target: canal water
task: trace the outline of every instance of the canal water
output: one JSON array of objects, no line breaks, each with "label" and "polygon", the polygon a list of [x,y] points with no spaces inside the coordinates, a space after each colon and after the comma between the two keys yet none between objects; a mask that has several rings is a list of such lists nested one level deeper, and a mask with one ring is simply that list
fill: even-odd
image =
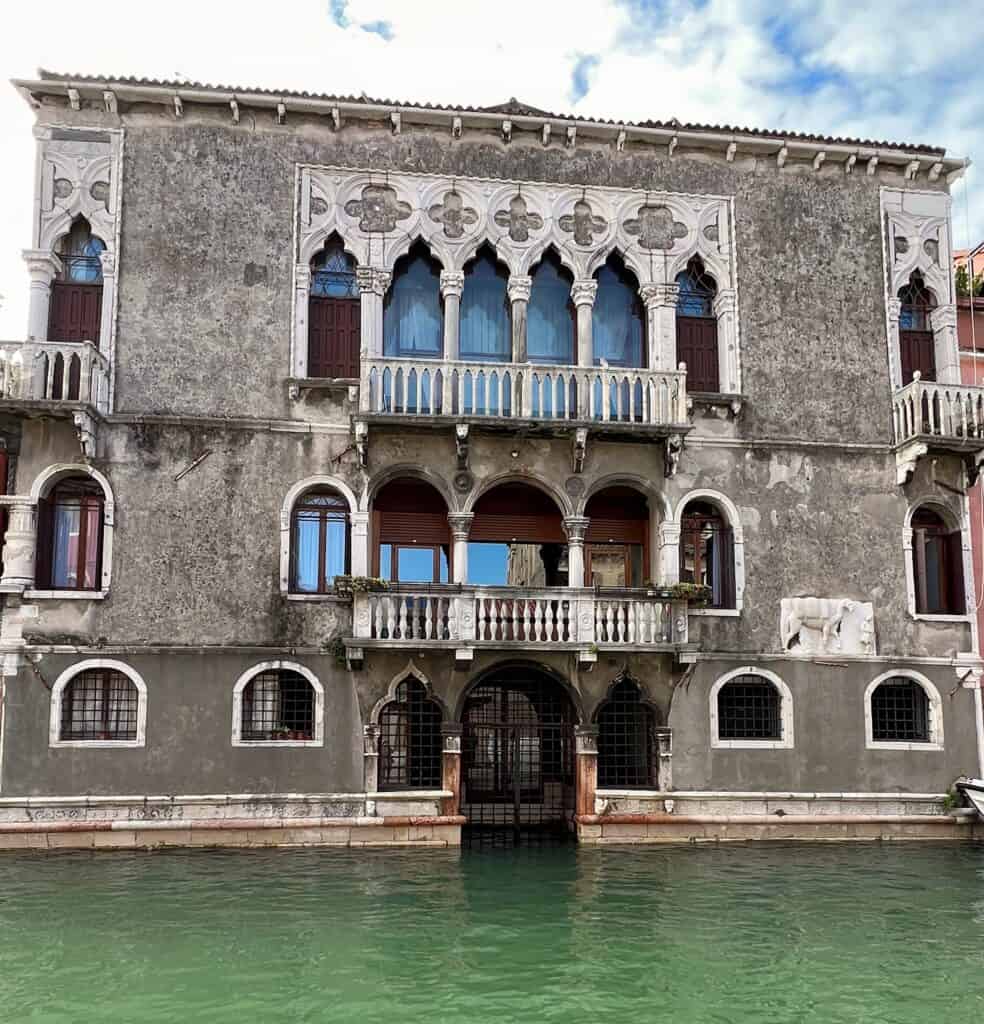
[{"label": "canal water", "polygon": [[631,849],[553,848],[487,852],[279,850],[22,855],[0,853],[0,1021],[13,1022],[214,1022],[218,1024],[341,1021],[394,1024],[534,1021],[705,1024],[860,1024],[980,1024],[984,1019],[984,846],[858,843],[854,845],[741,845]]}]

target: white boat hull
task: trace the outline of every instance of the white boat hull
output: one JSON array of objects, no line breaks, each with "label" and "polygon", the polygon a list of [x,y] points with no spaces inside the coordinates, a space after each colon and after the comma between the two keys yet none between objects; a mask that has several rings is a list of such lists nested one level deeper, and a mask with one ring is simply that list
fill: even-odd
[{"label": "white boat hull", "polygon": [[967,799],[974,807],[979,815],[984,819],[984,780],[980,779],[970,779],[956,783],[956,787]]}]

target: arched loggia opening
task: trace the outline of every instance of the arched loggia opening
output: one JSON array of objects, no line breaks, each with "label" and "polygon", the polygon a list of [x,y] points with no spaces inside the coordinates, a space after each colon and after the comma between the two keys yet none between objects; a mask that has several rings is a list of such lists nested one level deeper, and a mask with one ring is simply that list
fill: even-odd
[{"label": "arched loggia opening", "polygon": [[444,498],[432,484],[413,477],[400,477],[386,483],[377,493],[373,501],[373,574],[392,583],[446,583],[450,580],[451,562],[451,540],[447,505]]},{"label": "arched loggia opening", "polygon": [[585,512],[589,522],[585,538],[585,561],[586,583],[597,588],[635,588],[644,586],[650,577],[649,562],[649,505],[644,495],[628,486],[612,486],[597,492],[588,501]]},{"label": "arched loggia opening", "polygon": [[563,685],[543,670],[529,664],[499,667],[483,678],[468,693],[462,709],[462,779],[461,812],[467,819],[464,842],[481,845],[514,845],[526,841],[557,841],[572,837],[576,802],[574,728],[577,718],[575,706]]}]

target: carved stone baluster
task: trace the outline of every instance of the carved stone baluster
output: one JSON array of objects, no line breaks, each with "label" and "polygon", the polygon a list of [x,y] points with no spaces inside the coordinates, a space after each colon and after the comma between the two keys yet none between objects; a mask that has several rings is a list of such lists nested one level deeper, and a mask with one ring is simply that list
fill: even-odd
[{"label": "carved stone baluster", "polygon": [[407,635],[407,608],[406,606],[407,598],[402,595],[397,598],[398,604],[398,623],[397,627],[399,631],[399,635],[401,639],[406,639]]},{"label": "carved stone baluster", "polygon": [[438,599],[426,596],[423,599],[425,603],[423,630],[423,639],[429,640],[434,638],[433,631],[433,602]]}]

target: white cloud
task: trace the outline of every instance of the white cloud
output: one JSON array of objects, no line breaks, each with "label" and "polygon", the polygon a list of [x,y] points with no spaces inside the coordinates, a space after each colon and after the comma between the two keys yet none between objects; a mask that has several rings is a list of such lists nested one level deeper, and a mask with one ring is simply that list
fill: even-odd
[{"label": "white cloud", "polygon": [[[0,44],[0,67],[8,76],[31,77],[39,66],[69,72],[169,78],[179,76],[207,82],[475,105],[498,103],[512,96],[548,110],[571,111],[572,71],[579,57],[596,57],[587,78],[591,88],[574,109],[586,115],[632,120],[670,118],[937,144],[983,161],[984,75],[978,59],[984,45],[984,21],[968,17],[964,0],[944,0],[933,5],[900,0],[890,6],[845,0],[789,0],[780,8],[770,0],[713,0],[689,6],[648,3],[643,0],[499,0],[493,5],[447,0],[347,0],[345,28],[332,21],[329,0],[210,2],[173,0],[164,11],[124,0],[103,0],[97,11],[63,0],[7,6]],[[11,88],[0,86],[0,295],[0,338],[22,336],[26,324],[27,278],[19,253],[30,241],[33,157],[32,114]],[[984,178],[974,167],[968,177],[972,196],[970,237],[984,238]],[[958,242],[965,242],[963,186],[957,185],[954,221]],[[386,23],[390,41],[365,27]]]}]

